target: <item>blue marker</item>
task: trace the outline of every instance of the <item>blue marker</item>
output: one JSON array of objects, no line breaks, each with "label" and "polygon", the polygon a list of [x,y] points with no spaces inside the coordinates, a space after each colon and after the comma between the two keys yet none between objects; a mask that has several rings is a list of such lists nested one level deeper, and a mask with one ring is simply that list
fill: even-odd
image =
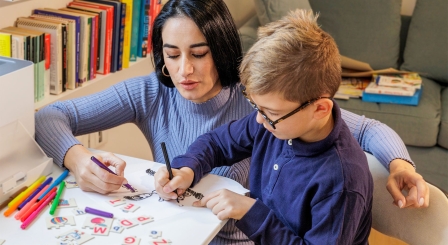
[{"label": "blue marker", "polygon": [[22,208],[31,200],[47,185],[50,184],[53,178],[51,177],[49,177],[32,193],[29,197],[18,206],[18,210],[20,210]]},{"label": "blue marker", "polygon": [[37,200],[38,201],[39,201],[43,198],[44,198],[46,194],[50,191],[51,191],[52,188],[60,184],[60,182],[62,182],[67,176],[69,172],[69,170],[65,170],[50,186]]}]

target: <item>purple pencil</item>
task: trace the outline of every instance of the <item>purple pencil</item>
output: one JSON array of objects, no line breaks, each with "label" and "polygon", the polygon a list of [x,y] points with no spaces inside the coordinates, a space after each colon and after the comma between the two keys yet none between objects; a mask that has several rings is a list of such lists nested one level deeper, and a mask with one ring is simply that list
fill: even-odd
[{"label": "purple pencil", "polygon": [[113,218],[113,214],[111,213],[99,210],[88,207],[86,207],[85,210],[86,213],[88,213],[96,215],[103,216],[101,217]]}]

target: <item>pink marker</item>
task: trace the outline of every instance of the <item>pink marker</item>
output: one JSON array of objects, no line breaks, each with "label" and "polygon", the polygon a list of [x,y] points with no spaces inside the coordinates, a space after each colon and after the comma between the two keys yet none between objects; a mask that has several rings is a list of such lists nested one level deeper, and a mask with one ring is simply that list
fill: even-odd
[{"label": "pink marker", "polygon": [[56,195],[56,192],[52,192],[52,194],[41,204],[37,210],[36,210],[22,223],[21,228],[24,230],[37,216],[48,204]]},{"label": "pink marker", "polygon": [[34,203],[36,203],[38,197],[43,193],[49,188],[49,185],[46,185],[38,194],[34,196],[34,198],[29,201],[24,207],[22,207],[20,211],[14,216],[16,220],[19,220],[27,211]]}]

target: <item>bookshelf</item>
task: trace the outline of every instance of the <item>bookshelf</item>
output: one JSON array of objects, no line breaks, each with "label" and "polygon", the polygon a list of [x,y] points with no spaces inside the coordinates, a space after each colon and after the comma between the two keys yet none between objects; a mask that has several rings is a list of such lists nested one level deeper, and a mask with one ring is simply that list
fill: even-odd
[{"label": "bookshelf", "polygon": [[[66,100],[88,95],[100,91],[117,83],[132,77],[146,75],[154,71],[153,65],[150,57],[146,58],[140,58],[135,62],[130,62],[129,68],[106,75],[97,74],[96,79],[84,83],[83,86],[73,90],[67,90],[59,95],[53,95],[47,96],[41,101],[35,103],[35,109],[36,111],[56,101]],[[111,152],[149,160],[153,160],[148,143],[138,128],[133,124],[126,124],[115,128],[103,131],[103,135],[106,135],[107,141],[100,146],[95,148],[99,150]],[[14,2],[0,1],[0,28],[2,28],[13,25],[15,20],[19,17],[32,15],[32,10],[39,8],[61,8],[66,6],[71,0],[15,0]],[[89,134],[77,137],[85,146],[89,146]]]}]

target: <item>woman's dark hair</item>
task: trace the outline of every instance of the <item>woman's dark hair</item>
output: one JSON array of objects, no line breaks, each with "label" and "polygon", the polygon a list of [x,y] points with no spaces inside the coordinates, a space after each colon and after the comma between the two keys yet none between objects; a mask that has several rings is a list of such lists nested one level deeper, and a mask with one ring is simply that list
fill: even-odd
[{"label": "woman's dark hair", "polygon": [[216,67],[222,87],[232,87],[239,82],[239,67],[242,57],[242,50],[238,32],[232,17],[225,3],[221,0],[170,0],[164,6],[154,22],[152,36],[152,47],[156,74],[160,82],[168,87],[175,87],[171,79],[163,75],[161,70],[164,65],[162,31],[164,25],[169,18],[183,16],[190,18],[198,27],[204,36],[210,49],[213,60]]}]

